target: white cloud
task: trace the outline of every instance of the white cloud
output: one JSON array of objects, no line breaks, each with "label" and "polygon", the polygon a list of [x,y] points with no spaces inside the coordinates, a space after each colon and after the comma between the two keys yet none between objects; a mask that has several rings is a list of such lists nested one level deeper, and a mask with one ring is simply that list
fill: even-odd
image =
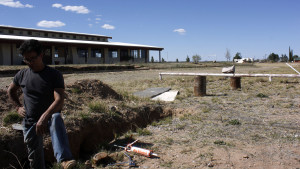
[{"label": "white cloud", "polygon": [[95,20],[99,21],[100,20],[102,19],[100,18],[95,18]]},{"label": "white cloud", "polygon": [[92,27],[94,25],[92,24],[88,24],[89,27]]},{"label": "white cloud", "polygon": [[59,8],[63,7],[62,6],[62,4],[61,4],[56,3],[52,5],[52,7]]},{"label": "white cloud", "polygon": [[33,5],[25,4],[25,5],[20,2],[21,1],[7,0],[0,0],[0,5],[2,5],[15,8],[33,8]]},{"label": "white cloud", "polygon": [[179,28],[181,29],[176,29],[172,31],[174,32],[178,32],[179,34],[184,35],[186,33],[185,29]]},{"label": "white cloud", "polygon": [[70,11],[75,12],[81,14],[87,14],[91,11],[89,9],[84,6],[71,6],[67,5],[69,6],[64,6],[61,4],[56,3],[51,6],[53,7],[62,9],[66,11]]},{"label": "white cloud", "polygon": [[110,24],[105,24],[101,27],[105,29],[110,29],[111,30],[115,29],[115,26],[109,25]]},{"label": "white cloud", "polygon": [[39,22],[38,21],[37,26],[42,27],[50,28],[55,27],[61,27],[66,25],[66,24],[60,21],[51,21],[43,20]]}]

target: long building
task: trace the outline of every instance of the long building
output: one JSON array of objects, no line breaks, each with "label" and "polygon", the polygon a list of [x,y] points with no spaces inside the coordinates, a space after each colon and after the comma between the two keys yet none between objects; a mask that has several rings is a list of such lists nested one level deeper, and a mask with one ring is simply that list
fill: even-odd
[{"label": "long building", "polygon": [[0,65],[19,65],[24,64],[22,56],[19,54],[18,49],[24,40],[33,39],[39,40],[44,45],[44,55],[43,59],[45,64],[109,64],[122,62],[131,63],[145,63],[149,62],[149,52],[150,50],[159,52],[159,58],[161,58],[161,52],[164,48],[160,47],[127,43],[113,42],[108,42],[112,37],[102,35],[81,33],[46,30],[37,29],[6,26],[0,25]]}]

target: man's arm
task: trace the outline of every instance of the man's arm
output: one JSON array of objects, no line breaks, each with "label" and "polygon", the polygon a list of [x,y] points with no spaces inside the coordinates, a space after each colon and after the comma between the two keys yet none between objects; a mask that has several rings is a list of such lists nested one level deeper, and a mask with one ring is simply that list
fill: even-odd
[{"label": "man's arm", "polygon": [[19,86],[18,86],[13,83],[11,83],[7,91],[8,96],[10,100],[14,105],[16,108],[16,110],[20,116],[21,115],[23,117],[24,117],[26,113],[24,108],[22,104],[20,102],[19,98],[17,94],[17,90],[21,87]]},{"label": "man's arm", "polygon": [[55,88],[54,91],[54,101],[49,107],[42,115],[38,121],[36,125],[36,133],[41,135],[45,133],[46,133],[48,121],[50,117],[51,119],[52,114],[57,112],[61,110],[62,110],[64,103],[64,89],[62,88]]}]

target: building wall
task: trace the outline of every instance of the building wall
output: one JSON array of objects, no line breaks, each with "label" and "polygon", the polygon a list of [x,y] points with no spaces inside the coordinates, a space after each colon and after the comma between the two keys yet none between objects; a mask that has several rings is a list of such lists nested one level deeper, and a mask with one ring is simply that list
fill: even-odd
[{"label": "building wall", "polygon": [[2,52],[3,60],[2,58],[3,65],[11,65],[11,45],[9,43],[5,43],[1,45],[2,47]]}]

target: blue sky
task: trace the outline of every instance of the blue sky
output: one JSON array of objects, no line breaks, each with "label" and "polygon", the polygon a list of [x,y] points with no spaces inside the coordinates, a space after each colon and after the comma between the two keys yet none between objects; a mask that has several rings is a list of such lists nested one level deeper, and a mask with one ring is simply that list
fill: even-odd
[{"label": "blue sky", "polygon": [[[232,58],[239,51],[243,57],[252,57],[256,59],[262,59],[271,53],[282,54],[288,54],[289,45],[296,55],[300,55],[300,0],[181,0],[64,0],[0,0],[0,24],[21,27],[62,31],[96,34],[104,35],[113,37],[110,41],[132,43],[163,47],[162,56],[166,61],[174,61],[178,58],[181,61],[185,61],[186,57],[198,54],[202,57],[202,61],[225,60],[226,49],[229,49]],[[158,60],[158,52],[154,51],[149,54]]]}]

